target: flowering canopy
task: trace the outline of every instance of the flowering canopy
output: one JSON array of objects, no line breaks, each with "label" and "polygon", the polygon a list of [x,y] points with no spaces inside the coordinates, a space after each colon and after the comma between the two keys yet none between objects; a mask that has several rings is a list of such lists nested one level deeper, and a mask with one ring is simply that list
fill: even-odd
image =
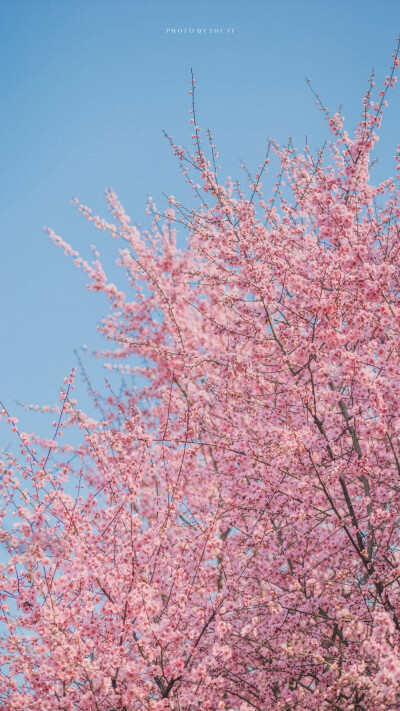
[{"label": "flowering canopy", "polygon": [[[170,142],[201,205],[190,211],[171,196],[162,216],[149,201],[153,229],[146,233],[133,226],[112,190],[105,193],[114,221],[94,217],[84,205],[77,206],[96,227],[123,241],[118,260],[131,285],[125,293],[108,280],[96,253],[90,264],[50,229],[49,235],[89,276],[89,288],[108,294],[112,306],[100,329],[113,346],[105,355],[126,373],[145,375],[144,385],[115,394],[110,385],[105,402],[93,393],[98,418],[85,415],[72,397],[74,373],[65,381],[53,440],[44,441],[19,431],[16,420],[2,410],[21,442],[20,455],[3,457],[1,486],[2,506],[0,536],[9,552],[8,564],[0,566],[1,615],[2,625],[0,697],[6,711],[111,711],[223,709],[227,711],[284,710],[388,711],[400,708],[400,286],[399,191],[397,178],[389,178],[375,188],[370,182],[370,156],[399,57],[396,49],[391,73],[375,101],[373,79],[364,98],[362,117],[352,139],[344,129],[342,115],[326,113],[333,136],[328,164],[323,150],[313,159],[307,146],[303,153],[269,144],[282,166],[270,200],[263,200],[261,181],[269,156],[251,182],[248,198],[234,182],[219,183],[214,142],[208,132],[210,160],[206,158],[196,117],[192,83],[193,153]],[[59,436],[76,424],[85,436],[80,445],[62,445]],[[177,247],[178,225],[189,228],[187,246]]]}]

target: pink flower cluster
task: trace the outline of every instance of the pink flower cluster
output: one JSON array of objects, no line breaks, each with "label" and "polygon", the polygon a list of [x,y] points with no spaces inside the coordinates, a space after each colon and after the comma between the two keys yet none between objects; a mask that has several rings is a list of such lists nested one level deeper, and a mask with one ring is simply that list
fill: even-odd
[{"label": "pink flower cluster", "polygon": [[[270,144],[266,161],[250,179],[249,197],[230,180],[221,186],[212,136],[207,132],[209,159],[196,122],[193,85],[194,152],[190,153],[170,141],[199,205],[187,210],[173,195],[163,216],[149,199],[152,229],[146,233],[133,226],[111,189],[106,194],[113,221],[109,223],[79,205],[85,217],[120,241],[119,263],[131,286],[125,293],[109,282],[95,250],[91,265],[51,230],[50,237],[89,275],[89,288],[107,293],[111,308],[101,327],[111,346],[103,355],[116,367],[145,377],[143,386],[116,395],[109,384],[106,399],[94,395],[100,417],[85,415],[71,396],[75,373],[66,380],[51,441],[20,433],[20,455],[5,454],[1,464],[0,539],[9,551],[8,563],[0,566],[1,663],[0,700],[6,711],[193,711],[203,709],[233,711],[397,711],[400,707],[400,298],[399,184],[393,177],[373,187],[370,160],[388,89],[394,84],[393,70],[377,102],[373,101],[373,81],[363,100],[363,115],[352,139],[344,130],[341,114],[326,115],[333,137],[329,155]],[[261,178],[274,154],[281,166],[271,198],[263,199]],[[62,444],[73,426],[83,433],[80,445]],[[178,248],[179,227],[188,228],[188,245]],[[18,422],[3,409],[1,413],[18,435]]]}]

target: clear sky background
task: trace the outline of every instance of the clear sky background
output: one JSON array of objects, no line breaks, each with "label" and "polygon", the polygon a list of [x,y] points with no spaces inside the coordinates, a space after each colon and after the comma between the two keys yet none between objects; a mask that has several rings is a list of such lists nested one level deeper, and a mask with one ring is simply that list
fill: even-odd
[{"label": "clear sky background", "polygon": [[[85,290],[85,276],[50,242],[42,227],[49,226],[87,257],[90,243],[97,243],[107,268],[115,257],[108,236],[91,227],[69,202],[76,196],[96,213],[108,216],[103,194],[106,185],[114,188],[134,221],[146,227],[145,201],[150,194],[161,208],[167,207],[163,193],[183,199],[189,193],[162,130],[166,129],[180,145],[190,145],[189,100],[190,67],[194,69],[197,85],[197,118],[202,129],[212,128],[219,151],[222,174],[242,178],[241,160],[252,170],[262,161],[269,136],[284,144],[291,135],[296,145],[303,146],[305,134],[313,150],[321,147],[329,131],[304,80],[307,75],[330,109],[342,103],[349,131],[355,126],[371,67],[375,67],[378,85],[387,74],[400,25],[399,0],[153,0],[0,0],[0,60],[1,92],[0,115],[0,257],[0,398],[22,421],[23,429],[36,429],[47,437],[37,417],[25,414],[16,403],[55,403],[65,374],[76,364],[74,350],[85,344],[94,348],[102,343],[95,327],[107,310],[107,300]],[[376,175],[383,179],[393,172],[392,158],[400,135],[400,87],[391,93],[376,153],[380,163]],[[186,29],[196,33],[167,33],[167,29]],[[2,442],[7,445],[10,435],[2,430]],[[95,372],[95,365],[88,360],[88,371]],[[221,27],[222,35],[208,32]]]}]

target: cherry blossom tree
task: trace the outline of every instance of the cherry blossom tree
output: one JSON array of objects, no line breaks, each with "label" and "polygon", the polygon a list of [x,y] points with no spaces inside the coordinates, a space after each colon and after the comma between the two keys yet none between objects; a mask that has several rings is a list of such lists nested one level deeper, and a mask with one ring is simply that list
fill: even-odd
[{"label": "cherry blossom tree", "polygon": [[[1,657],[0,698],[6,711],[140,711],[177,710],[392,711],[400,708],[400,286],[399,184],[400,154],[396,155],[397,174],[374,187],[371,181],[371,156],[400,53],[397,45],[390,74],[376,97],[373,76],[362,103],[362,116],[352,138],[345,130],[341,113],[331,114],[315,96],[329,123],[333,141],[313,158],[307,145],[302,152],[270,142],[266,159],[249,181],[247,194],[230,179],[221,184],[212,133],[203,138],[197,122],[192,80],[193,149],[189,152],[167,136],[198,202],[189,210],[173,197],[162,214],[149,199],[150,231],[141,231],[130,221],[113,190],[105,191],[112,220],[102,219],[77,202],[78,208],[94,226],[120,240],[119,264],[130,284],[125,291],[109,281],[96,251],[90,263],[50,229],[49,236],[88,276],[90,289],[108,294],[111,309],[100,327],[109,344],[102,354],[108,367],[136,377],[136,385],[116,392],[108,382],[105,398],[92,390],[95,415],[84,414],[73,395],[75,371],[64,382],[52,441],[21,432],[15,417],[2,410],[21,446],[18,454],[5,453],[2,461],[0,538],[8,552],[8,562],[0,567]],[[270,198],[264,199],[261,182],[271,159],[279,160],[279,173]],[[70,428],[80,428],[80,444],[66,444]],[[186,246],[178,247],[178,232],[187,228]]]}]

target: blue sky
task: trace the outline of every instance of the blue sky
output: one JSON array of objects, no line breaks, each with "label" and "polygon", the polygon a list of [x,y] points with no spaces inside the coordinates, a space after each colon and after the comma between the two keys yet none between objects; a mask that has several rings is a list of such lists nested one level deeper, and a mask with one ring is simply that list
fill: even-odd
[{"label": "blue sky", "polygon": [[[73,351],[83,344],[93,347],[102,344],[95,327],[108,308],[106,300],[85,290],[85,277],[49,241],[42,227],[49,226],[86,256],[93,241],[97,244],[107,267],[115,256],[106,236],[89,225],[70,203],[74,196],[100,214],[107,214],[103,193],[108,184],[117,192],[133,220],[146,227],[145,202],[149,194],[164,208],[163,192],[182,199],[189,194],[170,148],[161,131],[165,128],[180,145],[190,145],[189,98],[190,67],[194,69],[197,85],[197,118],[203,129],[212,128],[219,151],[222,174],[241,178],[241,159],[252,170],[262,161],[269,136],[283,143],[292,135],[295,144],[303,145],[305,134],[312,148],[319,148],[328,136],[327,127],[306,84],[307,75],[330,109],[342,103],[349,130],[353,128],[360,113],[360,102],[371,68],[376,67],[377,83],[385,77],[400,26],[399,0],[231,0],[107,0],[0,0],[0,34],[1,96],[0,119],[1,152],[0,197],[0,289],[1,299],[0,398],[22,421],[24,430],[36,428],[47,437],[39,422],[21,411],[16,402],[54,404],[65,374],[77,363]],[[376,174],[382,179],[393,172],[391,159],[399,137],[400,89],[392,92],[376,154],[380,162]],[[2,431],[2,442],[7,443],[10,436]],[[222,34],[208,32],[221,27]],[[89,360],[89,372],[97,370]]]}]

